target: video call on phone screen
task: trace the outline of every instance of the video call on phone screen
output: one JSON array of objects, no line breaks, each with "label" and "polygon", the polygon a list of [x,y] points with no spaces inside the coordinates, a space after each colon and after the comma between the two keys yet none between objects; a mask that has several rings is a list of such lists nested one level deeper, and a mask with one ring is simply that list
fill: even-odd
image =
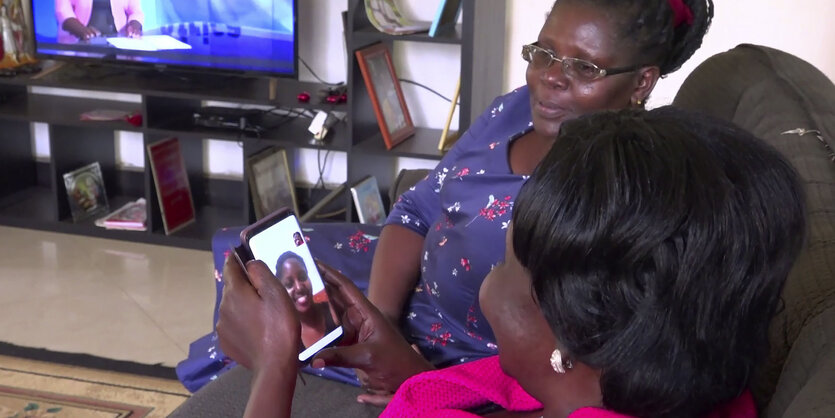
[{"label": "video call on phone screen", "polygon": [[[263,261],[270,269],[287,291],[302,319],[302,341],[305,348],[299,355],[299,361],[305,361],[342,335],[342,329],[331,309],[322,279],[311,255],[296,218],[290,215],[250,238],[249,247],[255,259]],[[325,332],[317,334],[313,328],[305,329],[305,318],[320,326],[324,324]]]}]

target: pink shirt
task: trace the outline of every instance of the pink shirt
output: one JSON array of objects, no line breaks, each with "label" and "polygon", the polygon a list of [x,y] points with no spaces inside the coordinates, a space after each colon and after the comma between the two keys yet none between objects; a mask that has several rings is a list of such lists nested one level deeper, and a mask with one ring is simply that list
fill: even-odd
[{"label": "pink shirt", "polygon": [[[541,409],[542,405],[535,399],[525,392],[517,382],[502,371],[497,355],[479,360],[434,371],[422,373],[412,377],[402,384],[380,417],[416,418],[421,417],[465,418],[476,417],[464,410],[491,402],[495,403],[509,411],[533,411]],[[757,414],[753,399],[748,391],[741,396],[718,409],[704,418],[756,418]],[[599,408],[585,407],[572,412],[569,418],[632,418],[627,416]]]},{"label": "pink shirt", "polygon": [[[90,21],[92,10],[93,0],[55,0],[55,10],[59,31],[58,42],[71,42],[78,39],[68,32],[62,29],[64,21],[70,18],[77,18],[80,22],[86,26]],[[140,24],[144,23],[144,15],[141,8],[140,0],[110,0],[115,25],[118,31],[121,31],[130,20],[137,20]]]}]

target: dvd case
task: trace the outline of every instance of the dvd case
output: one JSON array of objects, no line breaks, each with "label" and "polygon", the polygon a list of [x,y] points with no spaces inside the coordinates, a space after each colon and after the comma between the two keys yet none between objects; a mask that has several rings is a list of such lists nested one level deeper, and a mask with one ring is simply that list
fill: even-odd
[{"label": "dvd case", "polygon": [[109,210],[106,192],[100,164],[95,162],[64,174],[63,177],[73,221],[78,222],[100,214],[105,213]]}]

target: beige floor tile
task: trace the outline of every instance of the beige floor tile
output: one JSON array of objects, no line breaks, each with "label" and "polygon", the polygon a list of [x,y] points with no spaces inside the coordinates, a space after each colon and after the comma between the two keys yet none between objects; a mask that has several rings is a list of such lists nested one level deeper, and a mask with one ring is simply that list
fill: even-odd
[{"label": "beige floor tile", "polygon": [[215,295],[210,252],[189,250],[5,227],[0,228],[0,294],[0,340],[18,345],[47,348],[52,350],[85,353],[110,358],[150,364],[161,363],[172,366],[185,357],[189,342],[210,331]]}]

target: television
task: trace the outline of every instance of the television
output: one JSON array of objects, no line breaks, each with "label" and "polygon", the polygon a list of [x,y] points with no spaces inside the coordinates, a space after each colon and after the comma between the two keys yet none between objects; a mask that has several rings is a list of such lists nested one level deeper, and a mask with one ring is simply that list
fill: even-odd
[{"label": "television", "polygon": [[167,68],[262,74],[279,77],[297,77],[297,0],[31,0],[37,56],[49,59],[84,59]]}]

